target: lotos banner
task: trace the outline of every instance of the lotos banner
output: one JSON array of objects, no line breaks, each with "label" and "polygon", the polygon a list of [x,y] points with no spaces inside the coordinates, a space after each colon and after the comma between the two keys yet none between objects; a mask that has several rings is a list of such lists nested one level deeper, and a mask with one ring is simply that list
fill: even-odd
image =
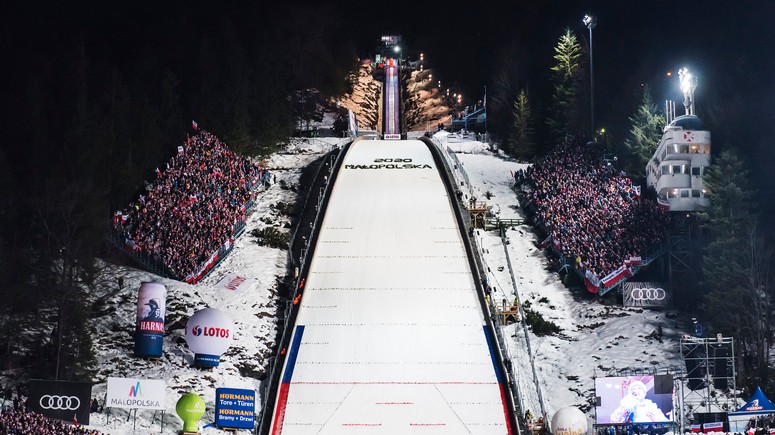
[{"label": "lotos banner", "polygon": [[163,284],[154,282],[143,282],[140,287],[138,296],[134,352],[136,356],[143,357],[161,357],[163,352],[164,323],[167,289]]},{"label": "lotos banner", "polygon": [[672,294],[668,288],[667,283],[661,282],[625,282],[622,287],[623,305],[626,307],[665,307],[671,304]]},{"label": "lotos banner", "polygon": [[253,429],[255,422],[255,391],[251,390],[227,388],[216,388],[215,415],[215,425],[220,428],[247,429]]},{"label": "lotos banner", "polygon": [[89,418],[92,383],[88,382],[78,382],[43,380],[30,380],[28,405],[29,409],[50,418],[87,425],[89,422]]},{"label": "lotos banner", "polygon": [[107,383],[107,394],[105,407],[133,409],[140,409],[165,410],[166,381],[162,380],[155,380],[124,378],[115,378],[109,377]]}]

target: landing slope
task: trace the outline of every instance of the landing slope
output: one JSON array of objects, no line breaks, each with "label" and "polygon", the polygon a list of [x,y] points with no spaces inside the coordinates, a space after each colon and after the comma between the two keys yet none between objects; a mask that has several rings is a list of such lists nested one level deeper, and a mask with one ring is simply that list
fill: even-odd
[{"label": "landing slope", "polygon": [[501,386],[502,376],[493,362],[473,276],[448,195],[428,147],[420,141],[356,141],[348,151],[331,196],[307,277],[275,407],[272,434],[277,434],[369,432],[384,433],[502,434],[509,432]]}]

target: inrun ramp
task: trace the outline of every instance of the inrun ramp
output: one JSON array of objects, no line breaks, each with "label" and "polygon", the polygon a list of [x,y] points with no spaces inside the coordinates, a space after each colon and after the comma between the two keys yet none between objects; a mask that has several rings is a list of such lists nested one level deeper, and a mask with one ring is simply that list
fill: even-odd
[{"label": "inrun ramp", "polygon": [[483,315],[467,253],[448,193],[428,147],[421,141],[355,141],[347,153],[332,190],[308,272],[275,403],[271,434],[506,434],[512,432],[503,374]]},{"label": "inrun ramp", "polygon": [[400,85],[399,78],[400,74],[399,70],[398,61],[394,59],[389,59],[386,69],[385,92],[385,108],[384,112],[385,120],[385,131],[386,137],[400,138]]}]

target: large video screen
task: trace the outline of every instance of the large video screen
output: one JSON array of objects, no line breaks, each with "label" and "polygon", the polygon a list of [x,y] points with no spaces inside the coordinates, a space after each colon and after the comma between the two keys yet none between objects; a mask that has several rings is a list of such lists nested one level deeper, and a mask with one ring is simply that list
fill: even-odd
[{"label": "large video screen", "polygon": [[596,399],[596,423],[601,424],[655,423],[673,421],[673,381],[670,375],[649,376],[611,377],[596,378],[595,383]]}]

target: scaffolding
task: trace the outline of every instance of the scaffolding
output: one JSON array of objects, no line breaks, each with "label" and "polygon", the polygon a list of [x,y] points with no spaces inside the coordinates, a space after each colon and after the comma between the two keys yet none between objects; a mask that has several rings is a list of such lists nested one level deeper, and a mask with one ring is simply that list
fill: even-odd
[{"label": "scaffolding", "polygon": [[686,367],[685,387],[683,395],[684,411],[685,415],[692,416],[699,412],[730,412],[737,409],[736,369],[735,364],[734,339],[720,334],[713,338],[702,338],[687,336],[683,337],[680,342],[681,355]]}]

